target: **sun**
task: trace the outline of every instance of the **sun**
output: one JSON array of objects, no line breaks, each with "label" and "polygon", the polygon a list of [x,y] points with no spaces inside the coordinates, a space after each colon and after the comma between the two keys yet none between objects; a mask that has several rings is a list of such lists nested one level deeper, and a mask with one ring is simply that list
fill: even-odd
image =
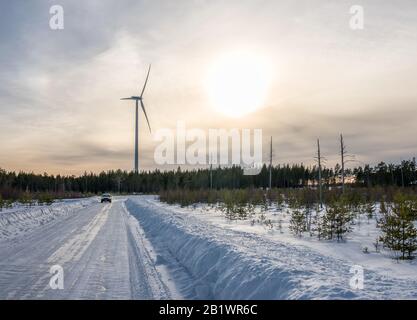
[{"label": "sun", "polygon": [[213,61],[208,71],[205,84],[211,103],[216,110],[230,117],[240,117],[255,111],[264,105],[267,95],[271,80],[271,68],[266,58],[260,55],[249,52],[241,51],[236,51],[222,55]]}]

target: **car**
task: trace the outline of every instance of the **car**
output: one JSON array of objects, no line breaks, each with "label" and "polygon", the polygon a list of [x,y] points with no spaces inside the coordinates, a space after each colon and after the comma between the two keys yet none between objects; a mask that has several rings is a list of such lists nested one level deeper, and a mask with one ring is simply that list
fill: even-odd
[{"label": "car", "polygon": [[107,202],[111,203],[112,201],[112,196],[110,194],[106,193],[104,193],[103,195],[102,193],[101,199],[101,203],[106,202]]}]

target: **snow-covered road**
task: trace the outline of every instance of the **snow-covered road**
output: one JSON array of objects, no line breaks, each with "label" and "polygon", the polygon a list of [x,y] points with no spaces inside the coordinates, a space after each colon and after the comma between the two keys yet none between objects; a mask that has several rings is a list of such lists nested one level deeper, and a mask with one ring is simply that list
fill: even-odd
[{"label": "snow-covered road", "polygon": [[[161,276],[156,270],[148,249],[141,241],[139,226],[131,218],[124,206],[124,199],[117,199],[111,204],[101,204],[96,201],[73,213],[55,219],[43,225],[38,226],[12,239],[0,240],[0,298],[5,299],[130,299],[151,299],[172,298],[171,292],[161,280]],[[52,290],[49,284],[51,278],[50,269],[54,264],[62,266],[64,273],[64,290]]]}]

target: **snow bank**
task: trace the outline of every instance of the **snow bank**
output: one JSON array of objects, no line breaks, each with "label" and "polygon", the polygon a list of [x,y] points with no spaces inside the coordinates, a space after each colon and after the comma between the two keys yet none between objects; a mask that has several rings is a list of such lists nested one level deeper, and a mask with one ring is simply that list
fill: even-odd
[{"label": "snow bank", "polygon": [[352,289],[349,284],[352,277],[351,269],[352,265],[340,260],[320,254],[306,247],[279,243],[249,233],[221,228],[194,217],[175,210],[159,203],[151,197],[135,197],[127,200],[126,206],[130,213],[138,219],[149,240],[161,256],[159,260],[163,263],[168,263],[163,251],[168,251],[187,271],[194,284],[183,284],[183,288],[195,291],[193,297],[201,299],[370,299],[417,298],[417,282],[384,277],[372,271],[365,271],[365,288],[361,290]]},{"label": "snow bank", "polygon": [[89,198],[87,199],[72,199],[59,201],[55,202],[50,205],[32,206],[14,206],[12,209],[0,211],[0,239],[9,239],[14,238],[29,231],[37,226],[45,224],[61,216],[72,214],[98,200],[94,198]]}]

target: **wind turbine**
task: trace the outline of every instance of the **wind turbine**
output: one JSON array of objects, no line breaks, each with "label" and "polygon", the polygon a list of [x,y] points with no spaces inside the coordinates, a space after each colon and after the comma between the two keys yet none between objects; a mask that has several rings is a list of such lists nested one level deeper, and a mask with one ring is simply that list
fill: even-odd
[{"label": "wind turbine", "polygon": [[140,100],[141,107],[144,113],[150,132],[151,132],[151,129],[147,115],[143,101],[143,94],[145,90],[149,76],[151,66],[150,64],[148,71],[144,85],[142,90],[140,94],[140,96],[132,96],[128,98],[123,98],[120,100],[133,100],[136,102],[136,106],[135,123],[136,124],[135,129],[135,173],[139,173],[138,162],[138,109],[139,102]]}]

